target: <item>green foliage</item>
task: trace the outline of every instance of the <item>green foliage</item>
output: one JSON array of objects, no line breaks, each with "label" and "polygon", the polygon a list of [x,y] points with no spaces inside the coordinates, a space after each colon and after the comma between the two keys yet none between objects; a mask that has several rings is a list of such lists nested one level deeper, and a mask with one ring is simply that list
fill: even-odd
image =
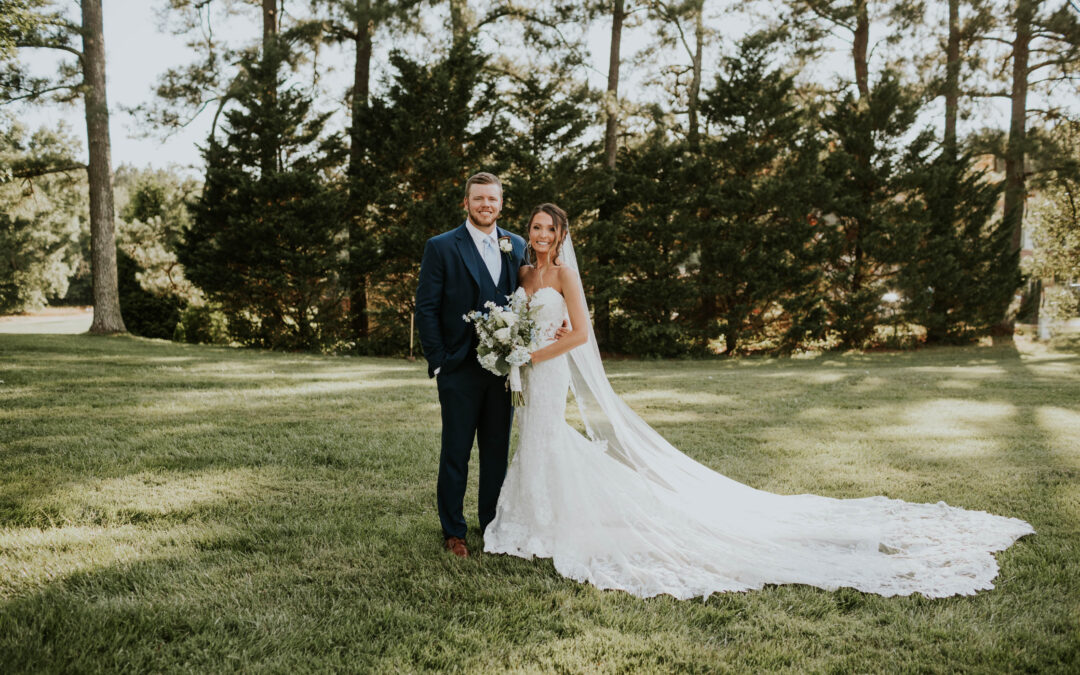
[{"label": "green foliage", "polygon": [[[53,299],[62,297],[67,293],[69,280],[84,259],[80,244],[86,216],[85,174],[77,171],[70,173],[52,173],[32,180],[22,179],[0,183],[0,313],[22,312],[40,309]],[[13,123],[0,127],[0,173],[39,162],[44,157],[62,157],[71,165],[73,151],[79,145],[62,126],[59,130],[42,129],[30,134],[21,124]]]},{"label": "green foliage", "polygon": [[264,62],[245,60],[246,75],[238,93],[237,107],[226,112],[225,139],[210,138],[204,154],[207,168],[204,189],[193,210],[193,221],[177,254],[192,281],[225,310],[233,336],[243,344],[282,349],[326,349],[338,344],[343,295],[338,280],[343,257],[342,197],[335,172],[343,157],[339,138],[322,134],[328,114],[314,114],[311,100],[295,87],[282,87],[279,75],[281,57],[273,48]]},{"label": "green foliage", "polygon": [[184,308],[180,316],[180,320],[177,324],[172,337],[173,341],[197,344],[229,344],[231,339],[227,317],[220,307],[211,303],[193,304]]},{"label": "green foliage", "polygon": [[443,58],[428,66],[411,60],[399,52],[390,56],[394,77],[385,95],[374,97],[354,122],[364,130],[363,202],[368,205],[365,227],[366,242],[353,248],[367,256],[365,266],[375,281],[369,289],[369,307],[374,320],[369,343],[358,348],[379,353],[400,353],[408,349],[410,318],[413,313],[413,298],[423,245],[428,238],[464,222],[463,188],[468,176],[483,169],[498,174],[508,165],[503,153],[507,130],[493,76],[483,68],[486,60],[471,43],[460,43]]},{"label": "green foliage", "polygon": [[1055,171],[1044,174],[1042,182],[1043,189],[1034,203],[1028,222],[1033,249],[1031,258],[1025,261],[1025,271],[1035,277],[1051,282],[1080,282],[1080,167],[1080,122],[1061,123],[1050,136],[1056,152]]},{"label": "green foliage", "polygon": [[144,337],[172,339],[180,318],[182,306],[181,301],[173,295],[158,296],[144,289],[137,278],[139,267],[135,260],[121,249],[117,253],[118,290],[121,309],[124,313],[126,327],[130,333]]},{"label": "green foliage", "polygon": [[[696,280],[699,296],[694,322],[699,349],[704,350],[712,339],[723,334],[726,354],[735,354],[743,338],[763,333],[769,323],[791,320],[785,314],[768,311],[781,302],[792,309],[810,306],[820,295],[822,246],[818,226],[830,187],[823,182],[820,157],[824,150],[814,111],[800,108],[794,99],[794,77],[769,64],[773,39],[764,33],[745,38],[736,56],[724,59],[723,67],[702,106],[712,132],[702,143],[702,156],[689,159],[682,183],[693,191],[685,208],[692,216],[688,236],[699,248]],[[806,328],[800,327],[789,341],[797,343],[805,337]]]},{"label": "green foliage", "polygon": [[890,290],[898,268],[915,248],[920,230],[914,219],[910,197],[914,175],[919,170],[918,157],[931,141],[929,133],[918,134],[913,142],[908,140],[922,101],[903,86],[895,75],[886,71],[873,88],[869,100],[859,99],[856,93],[848,91],[822,120],[832,148],[824,162],[824,175],[831,184],[824,222],[829,253],[825,267],[824,305],[829,313],[829,329],[836,332],[843,348],[866,346],[883,314],[882,296]]},{"label": "green foliage", "polygon": [[905,256],[897,280],[897,287],[904,297],[904,313],[908,320],[926,326],[928,343],[962,343],[987,333],[1004,315],[1020,280],[1015,270],[1015,253],[1011,252],[1010,234],[995,219],[1002,185],[990,181],[985,172],[972,170],[973,158],[967,154],[953,159],[944,151],[934,158],[919,159],[922,168],[915,172],[911,193],[905,197],[912,208],[912,218],[921,228],[914,250]]},{"label": "green foliage", "polygon": [[619,352],[659,357],[686,355],[690,347],[690,334],[687,329],[694,298],[689,267],[693,248],[688,237],[687,217],[684,206],[689,191],[680,188],[686,176],[686,160],[682,145],[668,143],[662,133],[657,133],[641,144],[621,154],[615,186],[617,209],[613,223],[616,236],[616,249],[610,265],[599,268],[598,273],[618,280],[618,285],[607,285],[608,290],[616,290],[611,319],[611,333],[608,349]]},{"label": "green foliage", "polygon": [[1024,260],[1024,271],[1032,277],[1042,281],[1043,291],[1040,312],[1055,320],[1062,320],[1080,315],[1080,201],[1080,172],[1074,167],[1080,155],[1080,124],[1074,122],[1060,124],[1051,135],[1059,160],[1053,165],[1058,168],[1050,175],[1044,175],[1041,181],[1043,188],[1033,203],[1030,215],[1027,221],[1032,247],[1031,256]]},{"label": "green foliage", "polygon": [[189,206],[200,187],[196,181],[169,170],[138,169],[122,165],[115,173],[114,183],[118,213],[117,234],[118,246],[137,263],[139,281],[143,288],[158,296],[173,296],[184,304],[203,301],[203,294],[187,280],[184,269],[177,259],[176,251],[183,239],[183,233],[191,227],[191,216]]}]

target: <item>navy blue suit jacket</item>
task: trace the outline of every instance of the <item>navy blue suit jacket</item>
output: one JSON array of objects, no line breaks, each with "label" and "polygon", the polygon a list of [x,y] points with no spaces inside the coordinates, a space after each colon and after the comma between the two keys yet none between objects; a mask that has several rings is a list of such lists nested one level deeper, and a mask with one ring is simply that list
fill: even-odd
[{"label": "navy blue suit jacket", "polygon": [[[436,368],[441,368],[440,375],[452,371],[468,357],[475,354],[476,337],[473,325],[463,320],[462,316],[473,310],[483,310],[483,305],[488,299],[506,305],[505,297],[486,297],[481,288],[491,287],[490,276],[482,261],[472,238],[464,223],[459,227],[429,239],[426,243],[423,255],[416,294],[415,317],[425,358],[428,362],[429,377],[433,377]],[[511,293],[517,288],[519,267],[523,264],[526,243],[522,237],[497,227],[497,237],[509,236],[513,247],[512,253],[501,253],[504,265],[508,266]]]}]

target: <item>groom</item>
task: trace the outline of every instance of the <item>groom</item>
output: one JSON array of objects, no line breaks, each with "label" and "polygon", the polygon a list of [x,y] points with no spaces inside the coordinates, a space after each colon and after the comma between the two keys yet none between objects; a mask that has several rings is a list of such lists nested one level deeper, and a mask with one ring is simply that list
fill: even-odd
[{"label": "groom", "polygon": [[487,300],[503,305],[518,285],[518,273],[525,251],[525,240],[496,226],[502,206],[502,187],[498,176],[483,172],[473,175],[466,181],[464,205],[468,218],[459,227],[429,239],[425,245],[416,293],[415,316],[430,377],[436,377],[442,417],[442,437],[437,489],[438,512],[447,549],[460,558],[468,557],[465,539],[467,528],[462,509],[474,436],[479,450],[479,521],[482,531],[494,519],[500,490],[506,473],[513,410],[505,378],[486,371],[477,362],[475,329],[462,316],[473,310],[482,310]]}]

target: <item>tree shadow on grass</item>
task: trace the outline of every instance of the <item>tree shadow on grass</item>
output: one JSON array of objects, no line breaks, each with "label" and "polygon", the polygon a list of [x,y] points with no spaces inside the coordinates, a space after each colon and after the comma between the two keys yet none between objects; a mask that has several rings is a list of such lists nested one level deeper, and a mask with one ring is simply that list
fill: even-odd
[{"label": "tree shadow on grass", "polygon": [[201,471],[216,468],[283,466],[304,470],[312,468],[362,469],[397,440],[395,425],[418,432],[416,411],[437,408],[437,402],[427,399],[434,389],[417,366],[386,359],[323,358],[176,345],[138,339],[43,336],[43,340],[1,338],[16,364],[33,362],[34,372],[7,369],[1,388],[19,389],[20,397],[0,401],[0,471],[8,478],[0,488],[0,524],[41,523],[41,504],[84,483],[155,471]]}]

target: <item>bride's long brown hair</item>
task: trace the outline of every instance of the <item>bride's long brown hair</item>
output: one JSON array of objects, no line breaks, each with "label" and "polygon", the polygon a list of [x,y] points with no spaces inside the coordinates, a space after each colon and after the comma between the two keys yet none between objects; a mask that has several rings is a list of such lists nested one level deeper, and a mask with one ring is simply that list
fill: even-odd
[{"label": "bride's long brown hair", "polygon": [[568,233],[568,217],[565,211],[553,203],[543,203],[534,208],[527,222],[526,238],[527,242],[526,253],[526,262],[532,266],[536,266],[537,261],[535,252],[532,248],[529,238],[529,232],[533,218],[538,214],[542,212],[550,216],[556,228],[558,236],[554,255],[551,259],[552,264],[559,265],[559,261],[562,245]]}]

